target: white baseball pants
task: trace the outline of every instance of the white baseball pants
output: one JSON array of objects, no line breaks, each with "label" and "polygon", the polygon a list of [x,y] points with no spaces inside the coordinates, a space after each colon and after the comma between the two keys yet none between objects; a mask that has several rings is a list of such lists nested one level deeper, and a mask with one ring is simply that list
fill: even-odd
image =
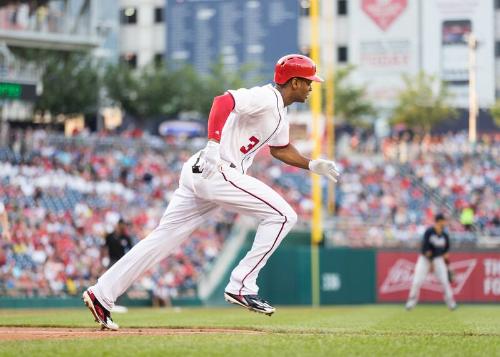
[{"label": "white baseball pants", "polygon": [[258,180],[224,164],[211,179],[203,179],[200,174],[192,174],[192,166],[199,154],[195,154],[183,165],[179,185],[157,227],[100,277],[96,285],[91,288],[99,302],[108,310],[112,309],[117,298],[127,290],[135,280],[166,257],[174,250],[197,228],[203,225],[211,213],[219,206],[231,211],[258,218],[260,221],[252,247],[232,272],[226,291],[235,294],[258,294],[258,287],[256,281],[260,270],[264,267],[268,259],[297,221],[297,215],[287,202],[269,186]]},{"label": "white baseball pants", "polygon": [[432,263],[434,272],[444,289],[444,300],[449,308],[454,308],[456,304],[455,303],[451,286],[448,280],[448,274],[446,264],[442,256],[432,259],[432,261],[420,254],[416,265],[412,285],[406,307],[410,309],[414,307],[417,304],[421,287],[430,269]]}]

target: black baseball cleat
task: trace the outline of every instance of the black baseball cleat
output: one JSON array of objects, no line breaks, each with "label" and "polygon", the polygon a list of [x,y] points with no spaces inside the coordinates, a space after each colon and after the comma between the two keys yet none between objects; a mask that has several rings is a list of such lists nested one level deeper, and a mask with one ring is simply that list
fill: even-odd
[{"label": "black baseball cleat", "polygon": [[101,330],[107,329],[114,330],[118,330],[119,326],[112,320],[110,312],[105,308],[101,304],[96,298],[91,290],[89,288],[83,293],[82,298],[85,304],[89,309],[94,317],[95,321],[101,325]]},{"label": "black baseball cleat", "polygon": [[225,300],[230,303],[239,305],[252,311],[265,314],[270,316],[277,310],[266,301],[261,298],[257,295],[241,295],[233,294],[225,291],[224,296]]}]

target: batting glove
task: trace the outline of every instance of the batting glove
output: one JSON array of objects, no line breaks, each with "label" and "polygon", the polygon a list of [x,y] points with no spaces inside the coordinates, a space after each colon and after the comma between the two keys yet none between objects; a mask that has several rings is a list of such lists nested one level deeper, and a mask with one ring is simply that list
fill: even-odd
[{"label": "batting glove", "polygon": [[205,179],[209,179],[217,172],[219,163],[220,163],[219,143],[212,141],[208,141],[207,146],[202,150],[200,159],[201,157],[200,169],[202,172],[201,176]]},{"label": "batting glove", "polygon": [[340,174],[339,170],[336,165],[335,162],[327,160],[321,159],[317,159],[309,161],[309,170],[317,174],[325,176],[332,181],[337,182],[337,178]]}]

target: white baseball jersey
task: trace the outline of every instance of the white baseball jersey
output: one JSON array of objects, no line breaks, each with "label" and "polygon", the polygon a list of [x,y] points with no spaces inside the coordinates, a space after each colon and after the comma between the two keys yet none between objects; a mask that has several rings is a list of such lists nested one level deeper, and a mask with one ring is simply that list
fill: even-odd
[{"label": "white baseball jersey", "polygon": [[221,158],[232,163],[243,173],[250,167],[256,154],[264,145],[277,146],[285,146],[289,144],[289,123],[286,115],[287,111],[281,95],[271,84],[260,87],[255,87],[248,89],[229,90],[228,92],[233,96],[235,103],[234,109],[230,114],[222,130],[220,145]]},{"label": "white baseball jersey", "polygon": [[5,207],[1,201],[0,203],[0,214],[1,214],[5,211]]}]

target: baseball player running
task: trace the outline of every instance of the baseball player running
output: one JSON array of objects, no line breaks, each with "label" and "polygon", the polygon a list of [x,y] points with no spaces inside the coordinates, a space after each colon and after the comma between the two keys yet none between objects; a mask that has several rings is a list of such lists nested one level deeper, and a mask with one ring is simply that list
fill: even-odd
[{"label": "baseball player running", "polygon": [[449,309],[453,310],[457,307],[453,297],[453,294],[449,279],[448,266],[448,253],[450,246],[450,240],[448,235],[445,231],[446,223],[446,217],[442,214],[435,215],[435,222],[434,226],[428,228],[424,234],[422,245],[421,254],[418,259],[416,264],[414,276],[408,300],[406,304],[406,309],[411,310],[416,306],[421,286],[430,271],[434,271],[436,276],[444,287],[444,299]]},{"label": "baseball player running", "polygon": [[227,301],[256,312],[272,315],[276,309],[258,295],[257,277],[269,258],[297,221],[297,215],[288,203],[274,190],[262,182],[246,174],[257,152],[267,145],[273,157],[290,165],[309,170],[335,181],[339,174],[335,162],[319,159],[311,160],[301,155],[289,140],[289,123],[287,117],[287,106],[296,102],[305,102],[312,88],[312,81],[323,82],[316,74],[316,64],[309,58],[295,53],[280,58],[275,66],[274,80],[275,84],[247,89],[229,90],[224,94],[215,98],[208,118],[208,142],[205,148],[191,157],[182,168],[179,185],[157,227],[100,277],[97,284],[83,292],[83,300],[103,329],[119,329],[110,314],[116,300],[138,277],[172,252],[198,227],[202,225],[213,211],[218,207],[255,217],[260,220],[252,247],[232,272],[224,296]]}]

